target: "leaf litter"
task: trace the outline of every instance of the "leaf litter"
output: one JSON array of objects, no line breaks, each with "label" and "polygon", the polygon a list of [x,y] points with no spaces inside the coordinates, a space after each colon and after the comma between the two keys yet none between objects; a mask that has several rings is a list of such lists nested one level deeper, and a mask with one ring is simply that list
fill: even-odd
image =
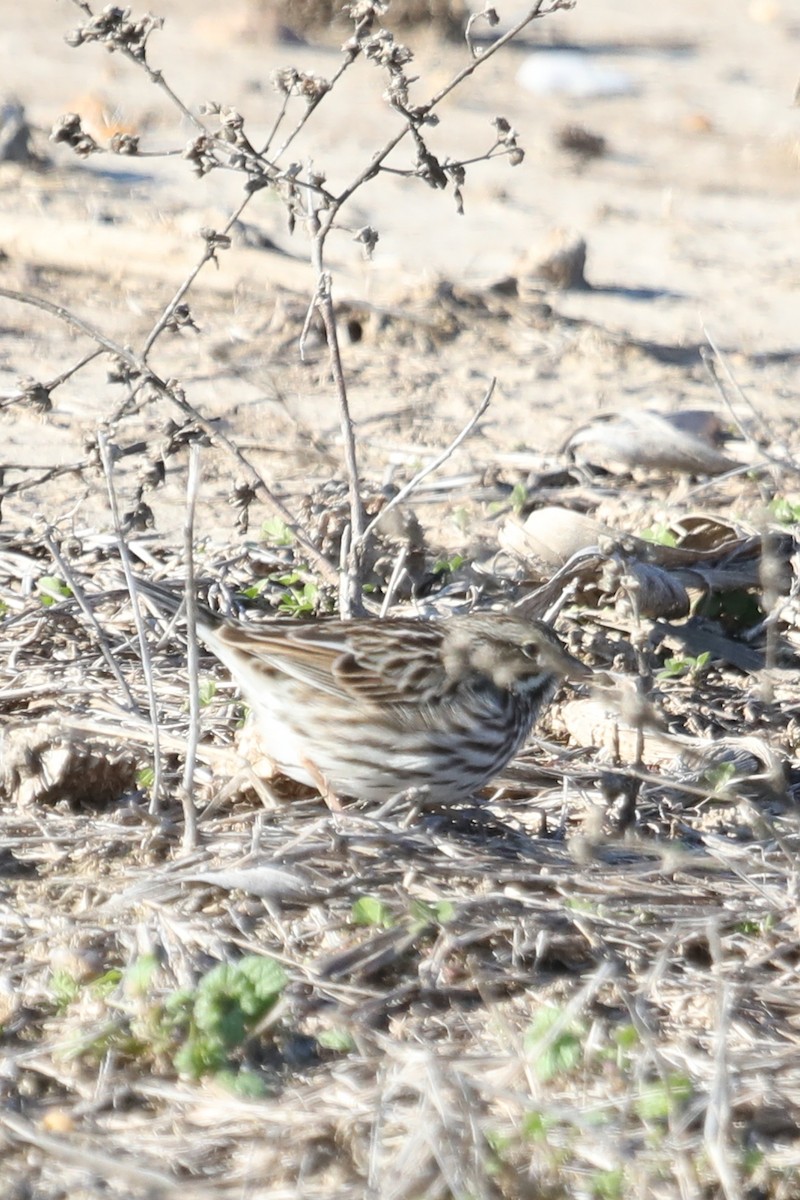
[{"label": "leaf litter", "polygon": [[[0,788],[0,994],[3,1181],[10,1195],[71,1196],[357,1197],[794,1196],[798,1191],[797,604],[795,421],[776,406],[793,353],[736,360],[777,398],[769,422],[710,408],[698,346],[628,336],[552,308],[528,273],[483,289],[445,280],[379,305],[343,304],[356,402],[360,398],[369,517],[464,425],[451,396],[474,394],[474,363],[502,357],[506,371],[503,422],[484,422],[447,472],[422,484],[382,532],[367,578],[377,598],[445,614],[473,599],[553,613],[571,648],[595,668],[595,688],[559,696],[530,745],[483,800],[433,812],[407,798],[385,812],[327,810],[316,795],[259,774],[249,757],[240,701],[218,665],[201,655],[202,711],[191,788],[200,842],[188,853],[181,847],[183,762],[192,732],[182,635],[145,614],[155,709],[108,519],[95,407],[106,379],[89,371],[86,396],[66,390],[70,431],[89,435],[84,454],[47,466],[5,465],[0,549],[2,766]],[[337,563],[348,519],[335,422],[308,376],[324,367],[322,327],[308,330],[306,374],[291,366],[308,296],[274,287],[268,300],[237,281],[236,335],[212,344],[175,337],[170,359],[207,402],[204,428],[153,399],[119,404],[110,421],[115,485],[124,499],[125,542],[139,569],[181,580],[187,567],[180,545],[188,445],[205,442],[198,527],[212,531],[195,562],[201,588],[223,608],[323,612],[335,599],[332,588],[279,526],[247,528],[251,497],[209,432],[235,425],[237,441],[276,469],[311,541]],[[687,398],[684,414],[621,411],[572,433],[564,453],[510,442],[509,429],[530,416],[531,360],[538,379],[557,373],[640,395],[644,379]],[[4,399],[10,428],[36,446],[50,414],[50,389],[32,379]],[[102,279],[97,294],[125,345],[148,299],[146,282]],[[72,333],[16,331],[61,366],[74,354]],[[40,287],[84,302],[88,279],[38,266]],[[199,287],[207,320],[230,311]]]},{"label": "leaf litter", "polygon": [[[201,844],[182,857],[174,803],[188,730],[185,653],[180,636],[146,617],[164,771],[160,809],[149,804],[154,737],[132,612],[107,543],[90,537],[73,546],[69,564],[95,622],[88,621],[69,586],[45,598],[36,584],[53,566],[25,539],[5,539],[0,596],[4,604],[2,863],[7,895],[0,927],[6,1086],[23,1087],[40,1119],[8,1115],[6,1137],[81,1179],[93,1171],[130,1195],[169,1195],[190,1181],[196,1195],[356,1194],[368,1178],[379,1195],[513,1195],[522,1175],[558,1190],[583,1174],[653,1181],[677,1156],[698,1187],[705,1173],[698,1156],[712,1108],[729,1141],[763,1148],[792,1171],[790,1117],[800,1103],[795,1031],[796,665],[782,632],[791,628],[795,577],[790,528],[769,518],[751,527],[702,509],[664,522],[656,542],[629,513],[668,514],[682,481],[628,483],[614,529],[609,485],[602,526],[579,516],[588,483],[582,472],[559,483],[560,500],[572,489],[583,547],[577,550],[567,517],[567,550],[540,546],[562,528],[545,505],[513,521],[513,560],[496,501],[473,527],[464,563],[442,577],[427,566],[449,550],[428,520],[415,586],[427,578],[425,607],[447,610],[466,601],[476,568],[493,600],[545,610],[560,593],[559,627],[597,675],[591,694],[560,696],[528,749],[482,802],[434,812],[408,800],[379,815],[358,806],[333,814],[314,795],[258,778],[237,752],[238,700],[220,669],[203,656],[201,674],[217,681],[204,704],[194,783]],[[236,1040],[209,1043],[193,1016],[215,968],[256,957],[282,969],[272,1006]],[[277,606],[295,549],[207,548],[199,582],[221,579],[230,599],[261,578],[260,605]],[[677,582],[689,607],[653,606],[647,570]],[[770,611],[759,610],[766,552],[779,556],[780,589]],[[150,536],[145,560],[178,579],[183,558]],[[680,631],[702,619],[715,639],[689,644]],[[101,634],[131,693],[128,704],[98,643]],[[729,644],[756,656],[748,672],[725,648]],[[721,1052],[735,1089],[719,1093]],[[491,565],[491,537],[507,556]],[[526,553],[535,527],[537,554]]]}]

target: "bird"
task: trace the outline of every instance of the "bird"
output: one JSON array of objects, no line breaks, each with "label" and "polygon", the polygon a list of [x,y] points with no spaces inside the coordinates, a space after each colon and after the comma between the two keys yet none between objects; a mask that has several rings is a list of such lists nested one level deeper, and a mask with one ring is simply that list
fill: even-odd
[{"label": "bird", "polygon": [[[513,613],[474,611],[445,618],[276,619],[256,625],[222,617],[200,603],[196,604],[196,635],[230,672],[250,706],[265,753],[282,774],[340,800],[345,798],[382,804],[403,793],[418,794],[434,805],[472,797],[494,778],[523,746],[537,717],[563,679],[585,679],[592,671],[569,653],[548,623]],[[175,614],[183,604],[183,595],[148,580],[136,580],[137,588],[159,609]]]}]

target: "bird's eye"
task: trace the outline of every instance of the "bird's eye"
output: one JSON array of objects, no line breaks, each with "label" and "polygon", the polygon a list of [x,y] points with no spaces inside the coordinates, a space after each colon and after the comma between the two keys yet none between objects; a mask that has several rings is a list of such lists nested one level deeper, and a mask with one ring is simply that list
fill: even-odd
[{"label": "bird's eye", "polygon": [[525,657],[535,660],[539,657],[539,648],[535,642],[523,643],[522,652]]}]

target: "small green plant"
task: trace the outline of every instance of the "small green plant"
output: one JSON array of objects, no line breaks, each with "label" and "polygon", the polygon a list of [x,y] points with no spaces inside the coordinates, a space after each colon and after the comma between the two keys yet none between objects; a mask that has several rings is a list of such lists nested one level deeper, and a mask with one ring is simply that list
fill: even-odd
[{"label": "small green plant", "polygon": [[294,535],[286,523],[278,515],[266,519],[262,524],[261,531],[262,538],[271,545],[278,547],[288,547],[293,545],[295,540]]},{"label": "small green plant", "polygon": [[65,970],[55,970],[51,975],[49,985],[57,1011],[62,1013],[77,999],[81,992],[81,985],[75,977]]},{"label": "small green plant", "polygon": [[525,507],[528,503],[529,495],[527,487],[521,482],[517,482],[514,486],[512,490],[510,499],[512,510],[517,518],[521,515]]},{"label": "small green plant", "polygon": [[583,1041],[587,1032],[581,1022],[572,1022],[552,1038],[550,1032],[562,1019],[563,1014],[557,1006],[547,1005],[538,1012],[525,1035],[524,1044],[534,1061],[534,1070],[540,1081],[546,1082],[554,1077],[571,1073],[583,1059]]},{"label": "small green plant", "polygon": [[58,1013],[62,1013],[83,994],[87,992],[97,999],[105,999],[117,988],[122,978],[122,971],[118,968],[111,968],[100,975],[81,981],[66,970],[55,970],[50,977],[50,987]]},{"label": "small green plant", "polygon": [[624,1172],[622,1166],[608,1170],[595,1172],[591,1177],[590,1184],[592,1197],[596,1200],[622,1200],[624,1193],[623,1189],[624,1181]]},{"label": "small green plant", "polygon": [[264,592],[271,584],[271,578],[267,577],[257,581],[240,590],[239,595],[244,598],[251,600],[257,600],[261,598]]},{"label": "small green plant", "polygon": [[665,661],[664,666],[657,676],[658,680],[665,680],[685,677],[690,675],[696,678],[701,675],[710,663],[711,655],[710,651],[706,651],[696,656],[682,656],[668,657]]},{"label": "small green plant", "polygon": [[137,786],[140,790],[147,791],[153,787],[155,780],[155,770],[151,767],[143,767],[136,773],[136,782]]},{"label": "small green plant", "polygon": [[746,1149],[742,1152],[741,1163],[741,1168],[744,1175],[748,1177],[752,1175],[757,1169],[759,1169],[764,1161],[765,1155],[764,1151],[756,1147],[751,1147]]},{"label": "small green plant", "polygon": [[213,699],[217,691],[217,682],[213,679],[206,679],[200,685],[198,691],[198,697],[201,706],[207,706]]},{"label": "small green plant", "polygon": [[565,897],[563,903],[565,908],[578,913],[582,913],[597,916],[605,917],[606,913],[606,908],[602,903],[581,897]]},{"label": "small green plant", "polygon": [[771,515],[778,523],[788,525],[794,524],[800,522],[800,502],[791,501],[784,497],[776,497],[768,504],[768,511]]},{"label": "small green plant", "polygon": [[174,1065],[179,1072],[196,1079],[208,1074],[234,1073],[231,1055],[241,1048],[254,1028],[276,1003],[287,982],[286,974],[276,961],[267,957],[249,956],[234,964],[220,964],[201,978],[194,989],[187,989],[173,993],[163,1006],[163,1013],[175,1033],[183,1038],[183,1043],[174,1056]]},{"label": "small green plant", "polygon": [[641,531],[639,535],[642,540],[667,547],[675,548],[678,544],[678,538],[667,525],[658,523]]},{"label": "small green plant", "polygon": [[384,928],[391,928],[395,923],[394,917],[388,906],[378,897],[366,895],[358,898],[351,906],[351,920],[357,925]]},{"label": "small green plant", "polygon": [[320,1032],[317,1036],[317,1044],[324,1049],[343,1054],[352,1052],[355,1048],[355,1041],[350,1033],[340,1028],[331,1028]]},{"label": "small green plant", "polygon": [[627,1024],[616,1027],[612,1033],[613,1046],[610,1053],[620,1070],[627,1070],[631,1065],[633,1053],[640,1044],[640,1038],[635,1026]]},{"label": "small green plant", "polygon": [[436,925],[443,925],[452,920],[455,914],[455,905],[450,901],[439,901],[432,903],[416,899],[411,902],[411,915],[413,920],[421,926]]},{"label": "small green plant", "polygon": [[91,981],[89,987],[93,996],[104,999],[108,997],[115,991],[123,977],[123,972],[118,968],[114,967],[107,970],[99,976]]},{"label": "small green plant", "polygon": [[312,582],[304,581],[297,572],[272,577],[272,581],[277,583],[285,589],[278,605],[278,611],[287,615],[298,617],[311,616],[318,612],[320,607],[320,594],[318,585]]},{"label": "small green plant", "polygon": [[521,1132],[525,1138],[535,1142],[542,1142],[547,1140],[548,1134],[553,1125],[553,1120],[538,1110],[532,1110],[524,1115],[521,1127]]},{"label": "small green plant", "polygon": [[43,606],[49,607],[64,599],[72,596],[72,591],[64,581],[55,576],[46,575],[39,578],[36,585],[37,593]]},{"label": "small green plant", "polygon": [[125,970],[123,977],[124,989],[127,995],[136,997],[145,996],[148,992],[154,980],[155,975],[159,968],[159,961],[155,954],[149,953],[140,955]]},{"label": "small green plant", "polygon": [[433,572],[435,575],[444,574],[451,574],[459,570],[465,561],[464,555],[456,553],[450,559],[441,559],[436,561],[433,566]]},{"label": "small green plant", "polygon": [[771,932],[777,925],[778,919],[774,913],[767,913],[762,919],[745,919],[735,924],[734,930],[739,933],[749,937],[759,937]]},{"label": "small green plant", "polygon": [[721,762],[708,767],[703,773],[702,780],[714,793],[722,793],[728,790],[730,785],[736,776],[736,769],[734,764],[730,762]]},{"label": "small green plant", "polygon": [[458,530],[462,533],[467,532],[472,522],[472,514],[470,510],[467,506],[462,505],[454,508],[451,514],[451,519]]},{"label": "small green plant", "polygon": [[675,1111],[689,1100],[693,1093],[692,1083],[688,1076],[678,1072],[673,1072],[644,1086],[634,1105],[636,1112],[643,1121],[666,1121]]}]

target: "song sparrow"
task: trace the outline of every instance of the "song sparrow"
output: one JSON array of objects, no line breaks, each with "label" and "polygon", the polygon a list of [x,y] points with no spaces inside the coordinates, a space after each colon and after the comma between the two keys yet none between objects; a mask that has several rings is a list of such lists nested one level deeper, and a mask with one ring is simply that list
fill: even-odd
[{"label": "song sparrow", "polygon": [[[425,797],[437,802],[465,798],[488,783],[511,759],[524,742],[538,714],[563,677],[580,678],[591,672],[568,652],[548,624],[519,616],[480,611],[444,619],[277,620],[254,626],[222,618],[197,605],[197,634],[237,680],[257,719],[264,749],[279,770],[297,781],[328,789],[338,796],[381,802],[408,788],[424,789]],[[162,608],[177,612],[183,598],[159,585],[138,581],[140,590]]]}]

